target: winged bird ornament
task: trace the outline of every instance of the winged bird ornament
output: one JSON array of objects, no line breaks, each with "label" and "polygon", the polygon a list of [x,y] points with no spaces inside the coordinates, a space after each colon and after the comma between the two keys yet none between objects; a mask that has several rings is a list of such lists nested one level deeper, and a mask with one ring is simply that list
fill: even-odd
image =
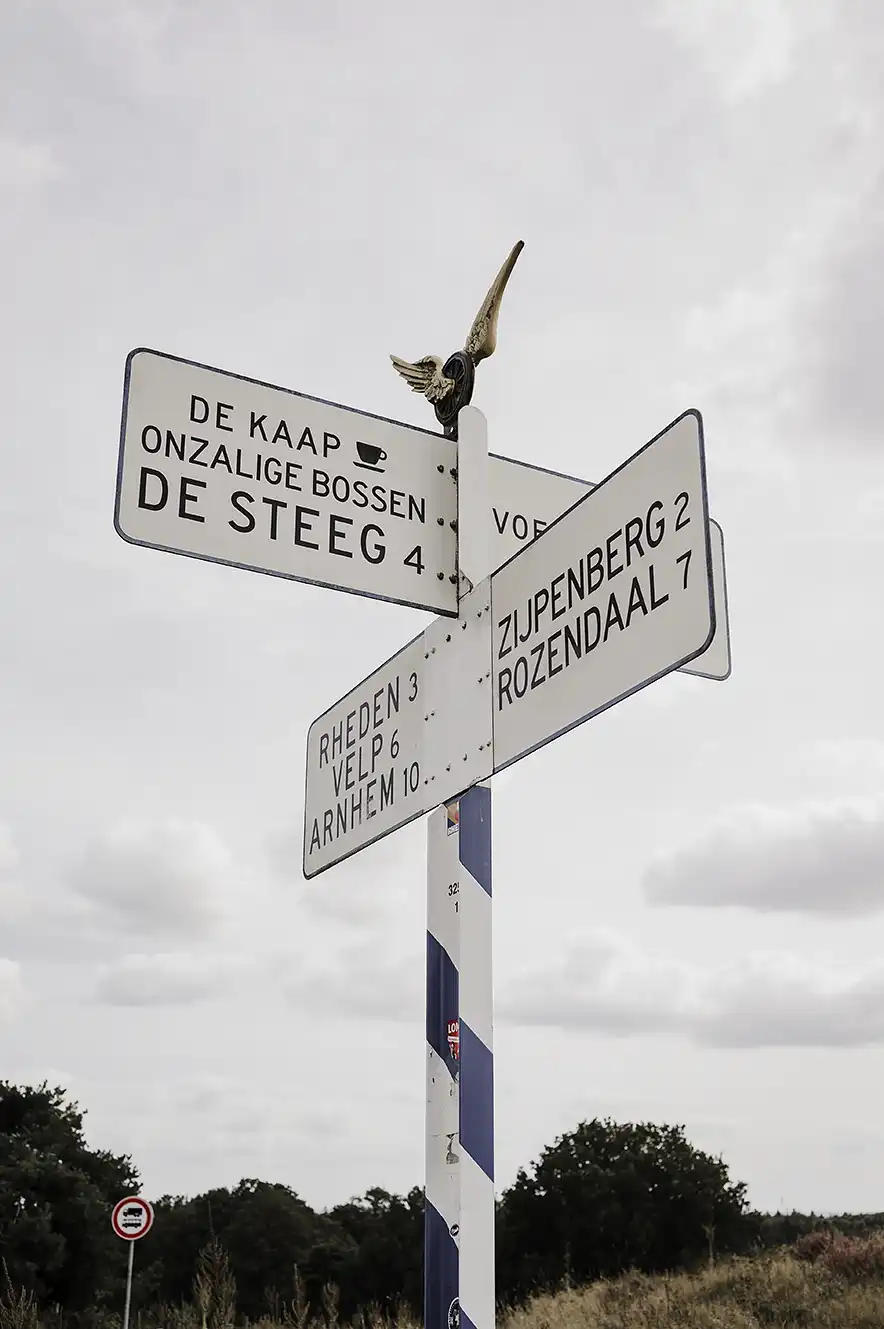
[{"label": "winged bird ornament", "polygon": [[496,347],[498,314],[503,293],[524,243],[520,240],[513,248],[488,291],[470,330],[463,350],[456,352],[445,361],[440,356],[430,355],[412,363],[395,356],[390,357],[394,367],[413,390],[425,396],[434,407],[437,418],[448,436],[456,436],[458,412],[471,401],[476,366],[493,353]]}]

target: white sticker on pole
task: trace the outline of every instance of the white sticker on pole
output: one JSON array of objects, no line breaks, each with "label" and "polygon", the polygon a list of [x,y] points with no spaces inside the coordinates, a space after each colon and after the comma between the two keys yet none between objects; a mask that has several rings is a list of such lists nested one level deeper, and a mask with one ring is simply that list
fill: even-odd
[{"label": "white sticker on pole", "polygon": [[193,557],[397,602],[453,617],[457,610],[456,559],[456,442],[443,436],[142,348],[129,354],[126,370],[115,517],[116,530],[127,541]]},{"label": "white sticker on pole", "polygon": [[119,1201],[115,1206],[112,1213],[112,1226],[116,1235],[125,1240],[134,1241],[145,1235],[153,1225],[154,1213],[152,1205],[146,1200],[137,1196],[129,1196]]},{"label": "white sticker on pole", "polygon": [[687,411],[492,576],[494,770],[499,770],[705,651],[713,636],[715,621],[702,422],[698,412]]}]

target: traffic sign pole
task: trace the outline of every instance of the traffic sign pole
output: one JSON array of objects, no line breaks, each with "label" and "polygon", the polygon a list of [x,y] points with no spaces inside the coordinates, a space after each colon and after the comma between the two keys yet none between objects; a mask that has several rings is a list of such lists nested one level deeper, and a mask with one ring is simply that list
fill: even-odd
[{"label": "traffic sign pole", "polygon": [[[428,819],[427,853],[426,1096],[426,1159],[424,1325],[432,1329],[493,1329],[495,1318],[495,1248],[491,855],[491,788],[476,782],[456,799],[436,807]],[[461,627],[464,632],[477,612],[473,592],[489,574],[487,421],[479,411],[467,405],[458,416],[458,556]],[[465,691],[488,686],[489,678],[468,676],[464,665],[444,672],[443,711],[449,715],[468,706]],[[428,741],[441,727],[437,728],[428,727]]]},{"label": "traffic sign pole", "polygon": [[128,1196],[118,1202],[114,1207],[111,1217],[111,1224],[115,1235],[128,1242],[129,1248],[128,1252],[127,1273],[122,1329],[128,1329],[130,1316],[135,1242],[151,1230],[154,1219],[154,1212],[150,1203],[139,1196]]},{"label": "traffic sign pole", "polygon": [[128,1254],[127,1275],[124,1312],[122,1325],[122,1329],[128,1329],[130,1314],[133,1273],[135,1242],[130,1240]]}]

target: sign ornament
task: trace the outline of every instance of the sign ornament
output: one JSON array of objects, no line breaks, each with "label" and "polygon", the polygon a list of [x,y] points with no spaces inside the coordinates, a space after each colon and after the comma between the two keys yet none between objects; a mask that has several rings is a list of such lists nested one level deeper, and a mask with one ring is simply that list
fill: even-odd
[{"label": "sign ornament", "polygon": [[428,355],[413,363],[391,355],[393,366],[414,391],[422,394],[433,404],[436,416],[446,435],[453,438],[457,437],[457,419],[459,411],[470,403],[474,385],[475,369],[481,361],[492,355],[496,347],[498,314],[503,293],[524,243],[521,239],[514,246],[489,289],[470,330],[463,350],[455,352],[444,361],[439,355]]}]

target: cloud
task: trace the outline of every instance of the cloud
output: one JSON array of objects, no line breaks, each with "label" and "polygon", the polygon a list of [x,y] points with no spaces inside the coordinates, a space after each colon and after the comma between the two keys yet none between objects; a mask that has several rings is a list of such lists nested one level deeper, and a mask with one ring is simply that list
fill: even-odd
[{"label": "cloud", "polygon": [[399,1022],[420,1017],[424,1003],[423,964],[414,957],[392,957],[380,945],[362,944],[341,951],[335,963],[311,967],[307,961],[298,961],[298,973],[285,976],[282,987],[291,1004],[327,1015]]},{"label": "cloud", "polygon": [[224,994],[241,974],[244,965],[235,959],[222,956],[206,957],[183,953],[161,953],[152,955],[133,954],[106,968],[101,975],[96,986],[96,999],[105,1004],[115,1006],[146,1006],[190,1004]]},{"label": "cloud", "polygon": [[29,142],[13,135],[7,131],[0,130],[0,192],[6,191],[15,192],[37,189],[62,175],[52,147],[46,143]]},{"label": "cloud", "polygon": [[884,965],[844,970],[776,954],[755,954],[728,965],[703,968],[653,954],[614,933],[597,932],[575,943],[558,966],[523,977],[505,991],[498,1004],[500,1017],[518,1025],[556,1027],[624,1037],[666,1033],[703,1046],[722,1048],[798,1047],[856,1047],[884,1043]]},{"label": "cloud", "polygon": [[226,890],[232,875],[232,860],[228,849],[212,829],[202,824],[171,820],[159,822],[124,821],[93,841],[73,875],[73,885],[81,896],[123,926],[147,935],[170,935],[197,938],[213,933],[226,916]]},{"label": "cloud", "polygon": [[714,907],[733,906],[765,912],[802,912],[836,916],[856,916],[884,910],[884,800],[860,799],[787,810],[748,806],[716,821],[693,841],[654,859],[644,873],[643,889],[650,903]]},{"label": "cloud", "polygon": [[19,1012],[24,999],[24,989],[22,981],[20,964],[11,960],[0,958],[0,1025],[11,1022]]},{"label": "cloud", "polygon": [[11,875],[18,866],[20,860],[10,827],[4,823],[0,821],[0,878]]},{"label": "cloud", "polygon": [[806,753],[806,759],[822,774],[836,778],[840,782],[857,780],[881,788],[884,784],[884,742],[868,737],[820,740],[810,745]]},{"label": "cloud", "polygon": [[713,7],[702,0],[659,0],[659,20],[678,40],[695,53],[705,68],[718,95],[726,102],[738,102],[758,94],[770,86],[784,81],[792,71],[799,15],[804,18],[820,8],[810,0],[804,0],[800,8],[786,0],[723,0]]},{"label": "cloud", "polygon": [[884,181],[881,177],[877,151],[884,114],[884,103],[868,118],[857,114],[856,123],[843,125],[844,155],[856,158],[851,188],[838,207],[822,260],[809,274],[796,313],[796,365],[800,375],[800,392],[796,393],[790,426],[801,437],[811,436],[878,451],[883,400],[877,349],[884,310]]},{"label": "cloud", "polygon": [[552,970],[537,973],[519,985],[519,995],[503,996],[498,1004],[500,1014],[517,1023],[589,1028],[614,1035],[671,1030],[675,1014],[691,1004],[690,976],[682,966],[661,957],[650,956],[616,934],[601,929],[581,939]]}]

